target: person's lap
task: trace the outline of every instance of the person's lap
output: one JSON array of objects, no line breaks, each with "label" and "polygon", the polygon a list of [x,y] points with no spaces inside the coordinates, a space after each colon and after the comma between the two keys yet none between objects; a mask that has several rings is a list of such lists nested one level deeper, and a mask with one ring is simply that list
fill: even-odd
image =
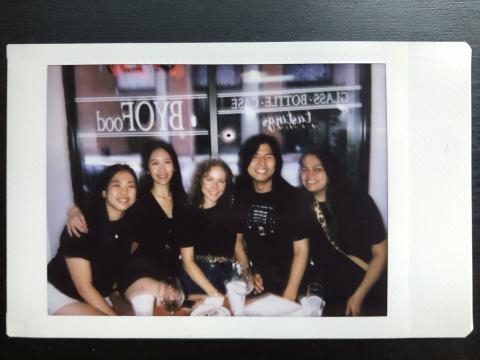
[{"label": "person's lap", "polygon": [[[222,293],[225,293],[225,282],[228,277],[228,272],[232,266],[228,263],[210,263],[202,261],[197,261],[197,264],[208,279],[216,289]],[[180,273],[180,277],[184,290],[187,295],[196,294],[205,294],[205,291],[198,286],[189,276],[185,271],[186,270],[181,269]]]}]

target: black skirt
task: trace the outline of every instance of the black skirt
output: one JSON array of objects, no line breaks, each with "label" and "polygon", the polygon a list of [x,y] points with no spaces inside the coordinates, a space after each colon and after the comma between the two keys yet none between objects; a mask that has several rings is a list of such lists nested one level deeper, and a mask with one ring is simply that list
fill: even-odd
[{"label": "black skirt", "polygon": [[164,266],[165,264],[156,260],[146,257],[137,256],[133,255],[126,265],[118,282],[118,289],[122,296],[123,296],[128,287],[140,278],[149,278],[160,281],[164,280],[167,277],[179,277],[180,261],[174,266],[171,262],[168,266]]}]

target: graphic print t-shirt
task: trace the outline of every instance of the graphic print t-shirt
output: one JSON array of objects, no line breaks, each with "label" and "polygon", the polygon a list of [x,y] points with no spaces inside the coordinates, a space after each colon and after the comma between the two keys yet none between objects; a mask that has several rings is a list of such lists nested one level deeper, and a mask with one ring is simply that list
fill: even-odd
[{"label": "graphic print t-shirt", "polygon": [[274,208],[269,200],[271,194],[269,192],[266,196],[262,196],[260,193],[258,197],[258,202],[252,204],[247,215],[247,226],[250,232],[254,233],[255,237],[262,238],[266,238],[275,234],[276,230],[276,221],[274,212]]},{"label": "graphic print t-shirt", "polygon": [[243,220],[240,225],[240,231],[244,233],[249,257],[253,262],[255,267],[260,268],[275,266],[280,267],[290,267],[293,254],[293,241],[300,240],[306,237],[306,228],[303,226],[298,208],[298,198],[296,189],[292,188],[285,191],[273,191],[266,193],[257,193],[243,194],[239,200],[240,218]]}]

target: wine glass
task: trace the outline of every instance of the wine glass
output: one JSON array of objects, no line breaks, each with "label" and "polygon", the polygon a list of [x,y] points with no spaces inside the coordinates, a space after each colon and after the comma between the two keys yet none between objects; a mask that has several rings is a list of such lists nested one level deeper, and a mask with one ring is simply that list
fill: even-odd
[{"label": "wine glass", "polygon": [[181,307],[184,301],[185,296],[178,278],[168,277],[163,282],[163,286],[159,287],[158,298],[162,304],[165,309],[173,316],[177,310]]}]

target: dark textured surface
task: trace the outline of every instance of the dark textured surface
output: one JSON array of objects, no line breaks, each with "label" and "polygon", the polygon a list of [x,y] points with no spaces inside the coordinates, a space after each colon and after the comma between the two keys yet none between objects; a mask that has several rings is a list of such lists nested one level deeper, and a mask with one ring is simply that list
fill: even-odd
[{"label": "dark textured surface", "polygon": [[[0,163],[2,184],[0,225],[5,239],[5,188],[6,80],[6,66],[5,45],[9,43],[78,43],[109,42],[206,42],[229,41],[467,41],[473,49],[473,102],[472,145],[473,167],[473,245],[474,275],[474,324],[478,325],[479,315],[478,300],[480,217],[480,54],[480,1],[394,1],[354,0],[329,2],[311,1],[222,1],[218,0],[160,1],[112,1],[67,1],[1,0],[0,5],[0,83],[0,120],[1,152]],[[480,359],[480,338],[478,329],[465,339],[383,340],[349,341],[128,341],[28,340],[3,338],[0,344],[0,359],[25,358],[55,358],[67,350],[70,358],[110,358],[111,352],[122,358],[138,359],[152,356],[164,358],[193,356],[203,358],[245,358],[244,353],[249,353],[248,359],[305,358],[372,359]],[[5,246],[2,242],[0,263],[5,264]],[[5,286],[3,285],[1,303],[5,312]],[[1,266],[1,283],[5,284],[5,267]]]}]

